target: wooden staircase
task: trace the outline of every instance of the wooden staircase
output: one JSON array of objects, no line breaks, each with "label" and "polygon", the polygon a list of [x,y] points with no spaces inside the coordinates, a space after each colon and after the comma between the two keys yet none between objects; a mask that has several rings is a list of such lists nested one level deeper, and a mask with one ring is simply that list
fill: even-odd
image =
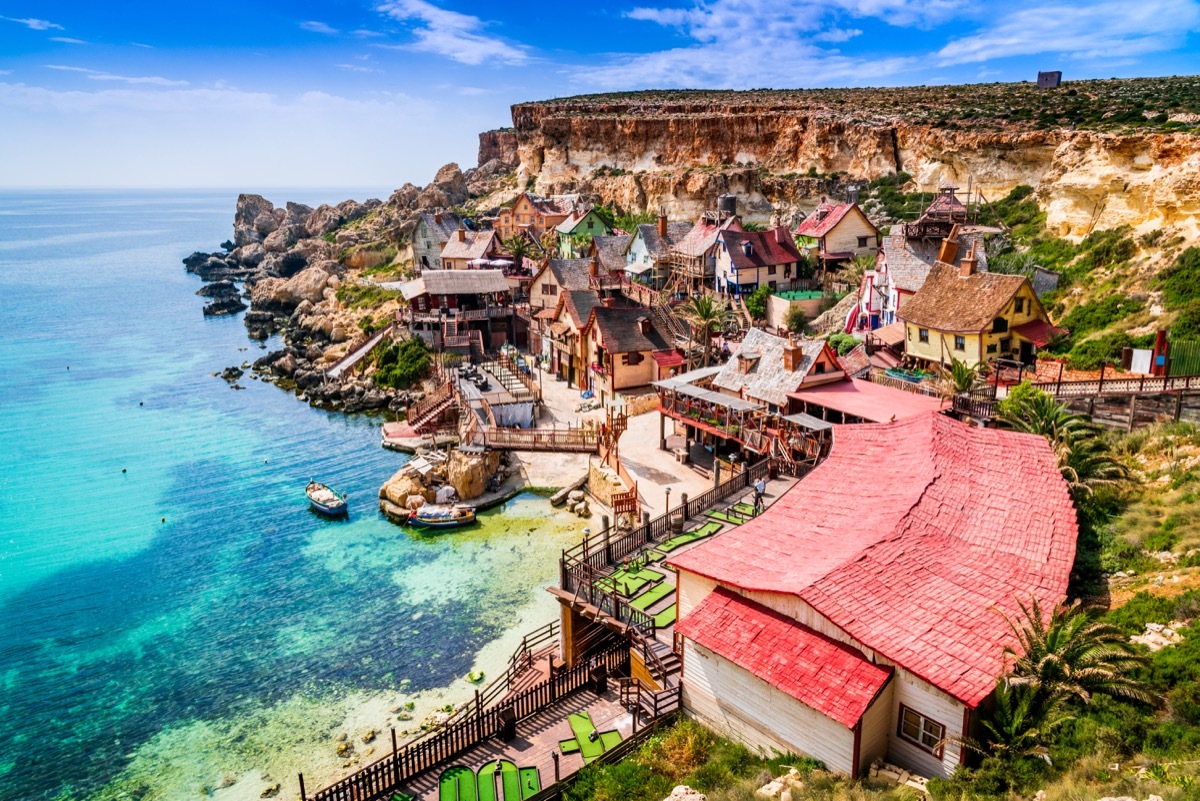
[{"label": "wooden staircase", "polygon": [[449,381],[440,385],[437,390],[415,404],[409,405],[406,417],[407,424],[416,432],[422,434],[432,433],[440,427],[439,423],[442,413],[456,402],[453,383]]}]

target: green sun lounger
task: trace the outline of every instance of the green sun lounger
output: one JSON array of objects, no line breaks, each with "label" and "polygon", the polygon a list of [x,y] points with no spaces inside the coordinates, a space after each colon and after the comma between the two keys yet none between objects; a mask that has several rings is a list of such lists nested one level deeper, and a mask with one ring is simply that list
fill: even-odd
[{"label": "green sun lounger", "polygon": [[677,612],[677,608],[675,604],[671,605],[654,616],[654,620],[656,628],[664,628],[672,624],[676,621]]},{"label": "green sun lounger", "polygon": [[462,765],[456,765],[449,768],[442,773],[439,783],[439,801],[478,801],[476,774],[469,768]]},{"label": "green sun lounger", "polygon": [[675,592],[675,586],[664,582],[652,588],[647,592],[637,597],[629,603],[631,607],[644,612],[648,610],[651,606]]}]

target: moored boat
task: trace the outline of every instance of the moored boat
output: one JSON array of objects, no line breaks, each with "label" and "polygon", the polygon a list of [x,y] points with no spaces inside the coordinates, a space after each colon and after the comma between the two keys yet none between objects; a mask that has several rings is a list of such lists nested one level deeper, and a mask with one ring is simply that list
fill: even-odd
[{"label": "moored boat", "polygon": [[312,508],[318,512],[328,516],[340,516],[347,513],[347,496],[343,493],[339,493],[326,485],[310,479],[305,492]]},{"label": "moored boat", "polygon": [[440,528],[452,528],[469,525],[476,521],[475,507],[464,505],[446,505],[426,504],[411,511],[408,518],[408,523],[416,527],[442,529]]}]

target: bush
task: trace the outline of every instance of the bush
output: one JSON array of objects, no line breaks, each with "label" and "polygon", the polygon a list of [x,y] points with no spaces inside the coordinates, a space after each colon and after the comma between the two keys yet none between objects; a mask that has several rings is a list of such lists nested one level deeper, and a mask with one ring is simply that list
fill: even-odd
[{"label": "bush", "polygon": [[852,350],[859,344],[859,340],[850,334],[844,333],[836,333],[829,337],[828,342],[831,348],[835,351],[838,356],[844,356]]},{"label": "bush", "polygon": [[1077,340],[1093,331],[1102,330],[1142,309],[1145,304],[1130,299],[1118,293],[1113,293],[1101,299],[1082,304],[1076,307],[1060,321],[1060,325],[1068,329],[1072,337]]},{"label": "bush", "polygon": [[431,363],[430,354],[422,338],[415,336],[402,342],[391,345],[380,354],[377,361],[377,370],[374,376],[374,382],[378,386],[400,389],[408,389],[429,375]]},{"label": "bush", "polygon": [[338,288],[336,295],[338,302],[349,309],[357,309],[378,307],[389,300],[400,298],[402,294],[396,290],[387,290],[375,284],[346,283]]},{"label": "bush", "polygon": [[1067,355],[1067,359],[1073,368],[1081,370],[1095,370],[1100,368],[1102,364],[1119,362],[1124,347],[1134,347],[1137,343],[1131,336],[1123,332],[1115,332],[1095,337],[1075,344]]},{"label": "bush", "polygon": [[1194,300],[1187,303],[1182,309],[1170,329],[1170,333],[1172,341],[1193,341],[1200,340],[1200,300]]},{"label": "bush", "polygon": [[785,315],[785,324],[789,332],[799,333],[804,331],[808,324],[808,320],[807,316],[801,307],[793,304]]},{"label": "bush", "polygon": [[1178,255],[1173,264],[1160,274],[1157,283],[1158,288],[1162,291],[1165,304],[1170,309],[1179,308],[1200,300],[1200,247],[1190,247]]},{"label": "bush", "polygon": [[768,285],[760,285],[751,295],[745,298],[745,303],[747,310],[754,320],[763,320],[766,316],[768,299],[772,296],[772,291]]}]

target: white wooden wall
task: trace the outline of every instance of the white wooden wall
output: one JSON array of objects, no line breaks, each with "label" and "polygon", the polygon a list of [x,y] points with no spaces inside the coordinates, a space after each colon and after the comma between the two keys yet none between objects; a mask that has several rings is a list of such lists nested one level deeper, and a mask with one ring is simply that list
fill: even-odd
[{"label": "white wooden wall", "polygon": [[851,730],[828,718],[704,647],[685,639],[684,659],[683,705],[686,712],[707,726],[768,755],[775,752],[810,756],[823,762],[831,770],[848,774],[853,773],[854,734]]},{"label": "white wooden wall", "polygon": [[865,771],[876,758],[886,757],[888,752],[894,705],[893,693],[896,680],[893,676],[861,718],[861,727],[859,769]]},{"label": "white wooden wall", "polygon": [[958,745],[946,744],[941,761],[934,754],[898,736],[899,714],[900,703],[926,716],[946,727],[948,736],[961,736],[965,705],[904,670],[899,669],[893,680],[895,687],[893,692],[892,717],[889,733],[890,740],[888,761],[906,768],[924,776],[949,776],[959,764],[961,749]]}]

